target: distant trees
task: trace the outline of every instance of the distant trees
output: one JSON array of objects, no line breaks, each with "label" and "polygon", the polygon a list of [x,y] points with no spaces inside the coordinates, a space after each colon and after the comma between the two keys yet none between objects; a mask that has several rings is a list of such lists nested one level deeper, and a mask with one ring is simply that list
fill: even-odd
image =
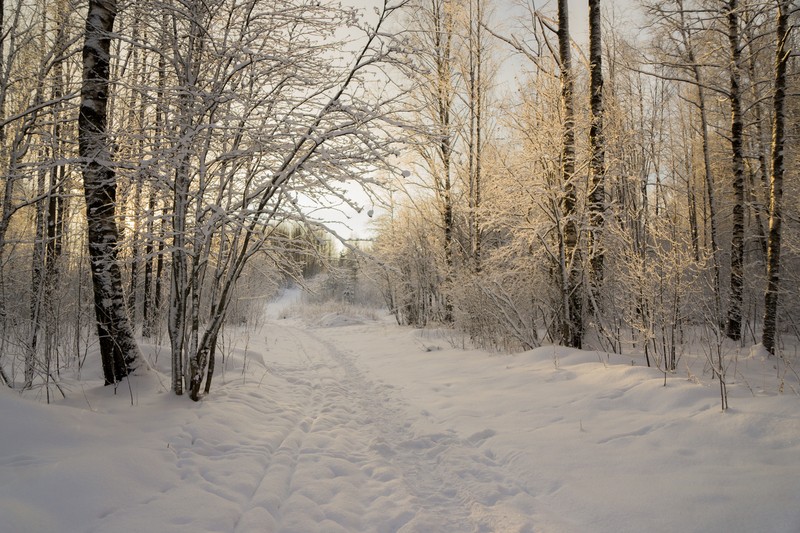
[{"label": "distant trees", "polygon": [[[279,6],[254,0],[137,2],[120,7],[112,0],[96,0],[76,12],[63,0],[1,3],[0,21],[0,380],[10,385],[50,390],[66,367],[80,371],[98,328],[106,383],[116,383],[140,364],[135,334],[152,343],[169,337],[173,391],[197,399],[211,388],[217,342],[228,318],[241,316],[243,287],[273,287],[297,269],[288,265],[313,250],[323,223],[309,215],[309,204],[349,205],[347,185],[390,181],[390,214],[381,221],[373,250],[387,303],[401,323],[421,326],[441,321],[464,331],[475,343],[505,349],[528,348],[544,342],[642,351],[648,364],[675,372],[685,340],[702,325],[718,356],[725,342],[762,343],[772,353],[780,353],[781,338],[797,324],[797,206],[782,202],[783,190],[795,191],[797,135],[787,118],[796,105],[795,13],[790,3],[741,0],[674,0],[644,5],[647,31],[638,41],[628,37],[615,20],[603,20],[600,0],[590,0],[588,53],[572,38],[566,1],[555,2],[547,12],[529,5],[505,26],[497,15],[499,4],[489,0],[413,0],[401,17],[406,29],[389,26],[404,3],[388,4],[361,23],[347,7],[290,0]],[[721,356],[711,365],[723,384],[726,368]],[[502,67],[503,50],[513,55]]]},{"label": "distant trees", "polygon": [[[409,286],[409,290],[392,290],[394,304],[406,294],[451,294],[454,324],[481,345],[532,347],[545,339],[568,346],[597,345],[609,350],[641,349],[648,363],[675,372],[683,343],[702,325],[720,355],[724,336],[738,343],[756,342],[773,329],[773,303],[781,291],[766,273],[780,268],[781,198],[782,161],[796,169],[797,161],[779,141],[794,143],[779,127],[792,91],[780,90],[778,67],[783,67],[783,83],[796,85],[787,35],[770,44],[768,36],[780,33],[780,23],[797,16],[788,6],[737,0],[679,0],[644,4],[647,38],[634,42],[612,21],[601,24],[601,2],[590,1],[588,55],[575,54],[566,2],[555,2],[548,13],[529,7],[525,27],[510,29],[488,18],[479,24],[495,45],[515,54],[515,79],[505,93],[484,84],[482,115],[497,121],[499,133],[478,149],[481,161],[480,202],[475,200],[473,179],[454,179],[451,184],[454,261],[444,269],[435,252],[441,240],[423,230],[430,206],[413,186],[411,200],[395,210],[378,237],[412,253],[398,254],[381,245],[390,287]],[[467,105],[450,104],[451,123],[473,123],[471,76],[452,73],[442,79]],[[475,144],[458,140],[447,150],[458,176],[460,160],[475,168]],[[407,321],[420,324],[439,319],[434,307],[420,305]],[[474,26],[454,24],[446,33],[453,42],[474,37]],[[437,183],[435,168],[423,163],[416,178],[421,183]],[[428,78],[436,69],[427,68],[413,78],[428,92],[438,86]],[[764,228],[770,188],[775,195],[768,239]],[[417,26],[420,41],[442,35],[433,26]],[[766,131],[772,121],[778,127],[770,161]],[[419,116],[436,116],[432,100],[423,100]],[[716,356],[711,366],[723,382],[726,364]],[[793,305],[784,310],[789,328],[798,310]],[[479,235],[479,269],[474,268],[475,235]],[[436,282],[448,271],[456,284]],[[464,2],[462,12],[475,13],[474,3]],[[771,110],[764,98],[776,94]],[[795,249],[789,261],[797,265]]]}]

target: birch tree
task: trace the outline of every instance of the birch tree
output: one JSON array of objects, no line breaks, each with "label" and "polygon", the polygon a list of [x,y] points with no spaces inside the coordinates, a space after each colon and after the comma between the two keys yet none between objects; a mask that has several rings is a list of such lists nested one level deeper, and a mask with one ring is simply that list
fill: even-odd
[{"label": "birch tree", "polygon": [[591,116],[589,138],[590,150],[589,207],[590,241],[589,245],[590,265],[590,288],[596,302],[603,279],[603,255],[601,238],[605,215],[605,155],[603,121],[603,85],[601,0],[589,0],[589,54],[590,80],[589,84]]},{"label": "birch tree", "polygon": [[91,0],[87,11],[83,52],[83,80],[79,118],[79,148],[82,161],[88,230],[89,251],[94,293],[94,303],[104,376],[106,384],[116,383],[140,366],[141,355],[133,335],[133,329],[127,315],[120,266],[117,259],[118,229],[116,225],[116,182],[107,129],[108,117],[110,45],[118,4],[113,0]]},{"label": "birch tree", "polygon": [[442,318],[448,322],[452,320],[453,302],[449,292],[454,272],[455,194],[454,161],[459,120],[455,108],[457,93],[457,66],[455,46],[456,32],[456,13],[459,7],[454,0],[426,0],[413,4],[416,9],[408,23],[417,28],[412,41],[419,67],[412,75],[415,81],[414,96],[419,102],[420,107],[415,128],[420,138],[413,144],[423,163],[422,170],[432,182],[431,188],[438,204],[439,220],[435,221],[441,232],[441,253],[443,257],[443,289],[444,310]]},{"label": "birch tree", "polygon": [[490,75],[486,26],[488,21],[485,0],[469,0],[467,28],[467,58],[464,78],[467,91],[466,100],[468,119],[467,149],[468,153],[467,177],[468,186],[469,252],[472,270],[477,273],[481,271],[481,209],[484,174],[484,153],[487,149],[486,141],[488,136],[487,98],[489,90]]},{"label": "birch tree", "polygon": [[563,193],[561,204],[563,223],[563,241],[559,241],[559,267],[563,306],[560,329],[560,343],[566,346],[581,348],[583,335],[582,294],[579,289],[581,282],[581,253],[579,247],[579,227],[577,217],[577,202],[575,162],[575,122],[574,99],[574,77],[572,69],[571,40],[569,28],[568,0],[558,0],[558,44],[562,107],[562,129],[561,178]]},{"label": "birch tree", "polygon": [[767,256],[767,287],[765,293],[765,303],[762,344],[771,354],[775,354],[779,295],[781,275],[781,265],[783,180],[784,176],[785,148],[787,69],[790,53],[790,28],[789,20],[791,5],[790,0],[776,0],[777,10],[775,32],[775,47],[772,142],[771,151],[772,172],[770,178],[769,217],[769,230]]},{"label": "birch tree", "polygon": [[742,58],[742,47],[740,37],[740,6],[738,0],[730,0],[727,7],[728,36],[730,55],[730,80],[729,97],[731,109],[731,144],[734,199],[733,203],[730,270],[730,294],[726,332],[727,336],[738,341],[741,337],[744,275],[744,235],[745,175],[743,145],[744,123],[742,112],[741,68]]}]

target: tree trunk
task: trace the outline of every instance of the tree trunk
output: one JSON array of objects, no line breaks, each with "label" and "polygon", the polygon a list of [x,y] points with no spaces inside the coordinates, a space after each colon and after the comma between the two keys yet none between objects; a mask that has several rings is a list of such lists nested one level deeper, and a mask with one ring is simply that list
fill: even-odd
[{"label": "tree trunk", "polygon": [[483,0],[474,0],[470,0],[468,77],[469,139],[469,159],[468,163],[469,187],[469,212],[470,256],[473,272],[478,273],[481,269],[481,233],[480,214],[482,179],[482,161],[484,126],[483,122],[484,94],[484,42],[483,38],[484,12]]},{"label": "tree trunk", "polygon": [[[156,208],[158,203],[158,191],[157,187],[151,187],[148,195],[147,230],[145,249],[145,261],[143,307],[143,318],[142,337],[149,338],[154,335],[160,314],[161,294],[161,275],[163,267],[164,226],[164,215],[160,216],[159,228],[160,232],[157,261],[154,257],[155,225]],[[162,143],[161,137],[164,130],[164,108],[166,104],[164,96],[166,81],[166,63],[164,54],[159,54],[158,63],[158,85],[155,112],[155,125],[154,152],[159,153]],[[154,259],[157,263],[155,277],[153,273],[153,267]],[[165,40],[162,33],[161,46],[165,46]]]},{"label": "tree trunk", "polygon": [[[141,197],[143,175],[137,173],[134,178],[136,182],[134,186],[133,217],[133,226],[131,234],[131,262],[128,295],[128,311],[131,322],[134,326],[137,322],[137,288],[139,284],[139,264],[141,260],[141,255],[140,251],[141,243],[140,239]],[[144,153],[141,149],[139,153]]]},{"label": "tree trunk", "polygon": [[[54,341],[58,342],[60,323],[57,316],[57,307],[59,299],[60,273],[59,261],[63,250],[64,234],[67,227],[65,221],[67,212],[64,182],[67,176],[67,166],[62,162],[65,158],[65,146],[68,141],[63,140],[62,125],[64,121],[62,104],[57,102],[53,107],[53,130],[51,144],[51,155],[53,166],[50,171],[47,201],[47,237],[45,253],[45,287],[44,298],[48,329],[48,353]],[[66,30],[67,8],[65,0],[59,0],[58,5],[58,30],[56,46],[56,52],[59,56],[53,67],[53,98],[56,102],[63,97],[65,83],[66,83],[62,56],[66,50],[67,40]],[[56,363],[56,372],[60,371]]]},{"label": "tree trunk", "polygon": [[83,51],[83,79],[79,120],[79,149],[84,167],[83,172],[88,228],[88,238],[97,325],[103,369],[106,384],[116,383],[138,367],[141,357],[126,310],[120,267],[117,260],[118,229],[116,225],[116,178],[114,170],[110,166],[112,158],[108,145],[107,124],[107,107],[109,92],[110,43],[117,6],[115,0],[90,0],[87,13]]},{"label": "tree trunk", "polygon": [[[189,354],[187,348],[187,326],[189,322],[191,286],[190,281],[189,241],[187,237],[187,225],[190,208],[190,191],[192,183],[192,154],[196,133],[194,126],[197,119],[195,105],[195,96],[193,91],[182,91],[178,98],[179,117],[178,160],[174,175],[172,225],[173,234],[171,260],[171,284],[169,314],[169,334],[171,347],[173,392],[177,395],[182,395],[192,376],[187,372],[190,359],[195,354]],[[189,33],[186,37],[186,51],[178,71],[179,83],[188,88],[196,88],[202,59],[204,29],[201,22],[202,12],[201,2],[193,1],[191,7],[194,16],[191,20]],[[175,39],[184,38],[174,34]]]},{"label": "tree trunk", "polygon": [[444,321],[452,322],[452,302],[449,291],[453,272],[453,237],[454,223],[451,168],[452,160],[452,121],[451,117],[452,95],[451,81],[452,57],[452,14],[447,3],[434,0],[435,32],[434,40],[435,46],[438,91],[437,96],[438,116],[437,133],[439,137],[439,155],[442,163],[440,184],[442,203],[442,213],[444,230],[445,280],[447,287],[445,293],[445,312]]},{"label": "tree trunk", "polygon": [[172,222],[173,242],[170,298],[168,328],[171,348],[172,368],[172,390],[177,395],[182,395],[184,388],[184,348],[186,340],[186,320],[188,289],[188,263],[186,255],[186,220],[188,209],[188,191],[189,187],[188,168],[188,156],[185,156],[175,174]]},{"label": "tree trunk", "polygon": [[[44,168],[40,168],[37,177],[36,195],[40,198],[35,204],[35,227],[32,260],[30,296],[30,333],[25,358],[24,381],[24,389],[31,388],[34,377],[37,358],[39,334],[42,323],[42,316],[45,262],[45,243],[44,228],[47,223],[45,219],[45,207],[44,203],[46,172]],[[44,154],[40,154],[40,158],[44,159]]]},{"label": "tree trunk", "polygon": [[154,319],[156,312],[150,309],[153,299],[153,267],[154,259],[153,255],[154,249],[154,226],[155,198],[156,192],[153,188],[148,195],[147,221],[146,225],[144,269],[144,283],[142,317],[142,337],[147,338],[152,337],[155,328]]},{"label": "tree trunk", "polygon": [[734,201],[732,217],[730,297],[726,335],[735,341],[741,339],[744,271],[743,273],[744,251],[744,177],[743,134],[744,128],[742,116],[740,78],[741,52],[739,33],[739,12],[738,0],[730,0],[728,7],[728,34],[731,58],[730,73],[731,134]]},{"label": "tree trunk", "polygon": [[600,8],[601,0],[589,0],[589,24],[590,96],[591,118],[589,137],[591,156],[589,171],[590,176],[589,222],[590,226],[590,277],[591,289],[597,302],[603,279],[603,271],[604,255],[599,241],[604,224],[605,202],[605,151],[603,125],[603,94],[601,12]]},{"label": "tree trunk", "polygon": [[787,47],[790,31],[788,22],[790,6],[789,0],[777,0],[778,11],[777,15],[774,94],[773,102],[774,116],[771,154],[772,164],[772,172],[770,180],[770,214],[767,257],[767,287],[765,293],[765,310],[762,343],[771,354],[775,353],[778,302],[780,283],[780,266],[784,161],[785,113],[785,102],[787,78],[787,65],[790,53]]},{"label": "tree trunk", "polygon": [[561,266],[563,278],[567,281],[562,288],[564,305],[560,336],[560,341],[563,345],[577,348],[581,347],[583,330],[582,317],[582,298],[579,290],[580,280],[580,252],[578,248],[577,201],[575,183],[575,126],[573,89],[574,85],[571,64],[571,48],[568,17],[568,0],[558,0],[558,37],[560,61],[561,94],[564,117],[562,138],[561,177],[564,190],[561,202],[561,209],[564,220],[563,232],[564,248],[564,255]]}]

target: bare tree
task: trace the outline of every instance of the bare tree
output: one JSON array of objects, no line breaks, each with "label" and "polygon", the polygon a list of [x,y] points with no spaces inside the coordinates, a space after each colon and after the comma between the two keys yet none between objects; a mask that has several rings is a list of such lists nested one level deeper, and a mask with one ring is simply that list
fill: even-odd
[{"label": "bare tree", "polygon": [[775,354],[778,304],[780,285],[782,215],[782,209],[786,110],[787,66],[790,54],[789,48],[790,30],[789,19],[791,4],[790,0],[777,0],[777,16],[775,32],[775,74],[774,81],[772,145],[771,150],[772,170],[770,181],[769,233],[767,255],[767,287],[765,293],[765,305],[762,344],[771,354]]},{"label": "bare tree", "polygon": [[648,10],[654,19],[664,26],[668,39],[659,46],[665,57],[663,63],[677,71],[679,75],[674,78],[688,83],[696,89],[696,104],[700,120],[699,129],[702,145],[703,174],[707,201],[710,243],[709,244],[712,263],[712,291],[716,301],[715,309],[720,321],[722,309],[720,277],[719,217],[717,203],[715,182],[712,165],[712,150],[711,127],[709,118],[708,93],[712,88],[707,82],[703,63],[698,57],[698,33],[703,31],[704,24],[698,18],[708,14],[709,11],[692,6],[686,6],[684,0],[648,4]]},{"label": "bare tree", "polygon": [[734,199],[733,205],[732,222],[730,276],[730,294],[726,335],[732,339],[737,340],[741,339],[744,272],[744,234],[745,176],[743,146],[744,142],[744,123],[742,114],[741,67],[742,49],[739,30],[740,8],[738,0],[730,0],[728,4],[728,34],[730,54],[730,82],[729,97],[731,109],[731,140]]},{"label": "bare tree", "polygon": [[109,95],[109,72],[111,36],[117,11],[117,3],[113,0],[91,0],[87,11],[83,57],[83,81],[79,119],[79,149],[83,164],[84,187],[88,228],[88,241],[94,293],[94,302],[105,384],[117,383],[140,365],[141,354],[134,338],[125,303],[120,267],[117,258],[118,229],[116,225],[116,183],[107,131],[107,107]]},{"label": "bare tree", "polygon": [[[162,257],[155,249],[157,214],[162,205],[170,284],[168,331],[170,338],[173,392],[197,399],[210,388],[217,340],[240,293],[239,284],[251,260],[275,244],[276,228],[287,219],[312,224],[301,206],[312,198],[336,198],[347,203],[341,183],[374,181],[370,174],[386,163],[395,141],[384,129],[398,122],[393,110],[402,90],[394,90],[392,78],[382,69],[392,69],[399,44],[386,29],[386,20],[403,3],[385,4],[374,26],[364,28],[359,50],[352,51],[353,43],[340,41],[340,28],[355,21],[353,10],[319,3],[289,2],[279,10],[258,0],[215,2],[156,2],[142,11],[159,17],[147,27],[156,29],[160,50],[138,43],[147,52],[159,55],[155,91],[140,88],[140,93],[155,93],[153,124],[158,128],[145,148],[128,138],[133,153],[150,150],[133,158],[132,168],[147,156],[147,214],[151,244],[145,246],[146,257]],[[145,262],[145,294],[158,293],[159,265],[148,267]],[[172,194],[166,206],[157,188],[161,185]],[[372,93],[364,89],[367,85],[386,89]],[[349,57],[342,56],[342,50],[351,50]]]},{"label": "bare tree", "polygon": [[591,119],[589,139],[591,153],[590,158],[590,191],[589,208],[590,240],[589,244],[590,264],[590,283],[594,301],[596,301],[603,279],[603,255],[601,238],[605,215],[605,146],[603,124],[603,83],[602,60],[602,25],[600,0],[589,0],[589,27],[590,97]]},{"label": "bare tree", "polygon": [[561,178],[563,189],[561,204],[563,223],[563,242],[559,243],[560,278],[563,306],[560,328],[560,341],[564,346],[581,348],[583,334],[582,295],[579,289],[581,282],[581,253],[579,247],[579,226],[577,220],[577,195],[575,183],[575,122],[574,99],[574,78],[572,67],[568,4],[567,0],[558,0],[558,43],[562,107],[562,129]]}]

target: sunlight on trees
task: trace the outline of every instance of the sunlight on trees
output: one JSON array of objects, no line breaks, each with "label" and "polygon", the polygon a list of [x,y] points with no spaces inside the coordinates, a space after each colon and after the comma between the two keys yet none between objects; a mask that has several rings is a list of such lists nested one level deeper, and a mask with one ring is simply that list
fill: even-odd
[{"label": "sunlight on trees", "polygon": [[[641,1],[638,35],[609,2],[587,0],[585,13],[568,13],[566,1],[514,5],[496,0],[414,0],[385,3],[368,16],[333,2],[196,1],[90,2],[77,8],[64,0],[2,2],[0,23],[0,380],[10,387],[57,390],[61,371],[81,371],[86,358],[101,352],[109,385],[147,367],[136,343],[163,345],[170,354],[171,390],[196,400],[210,390],[218,344],[227,324],[248,322],[257,307],[252,295],[268,297],[292,279],[354,270],[379,284],[386,304],[400,325],[442,325],[464,333],[475,345],[511,351],[550,343],[641,355],[646,364],[675,374],[688,343],[707,345],[708,367],[719,381],[724,406],[728,353],[760,342],[769,353],[788,362],[784,340],[800,335],[799,237],[797,193],[797,128],[789,118],[798,109],[797,14],[790,2],[737,0]],[[379,207],[368,247],[330,231],[330,212],[363,208],[347,193],[355,186]],[[574,41],[569,21],[589,15],[589,43]]]}]

